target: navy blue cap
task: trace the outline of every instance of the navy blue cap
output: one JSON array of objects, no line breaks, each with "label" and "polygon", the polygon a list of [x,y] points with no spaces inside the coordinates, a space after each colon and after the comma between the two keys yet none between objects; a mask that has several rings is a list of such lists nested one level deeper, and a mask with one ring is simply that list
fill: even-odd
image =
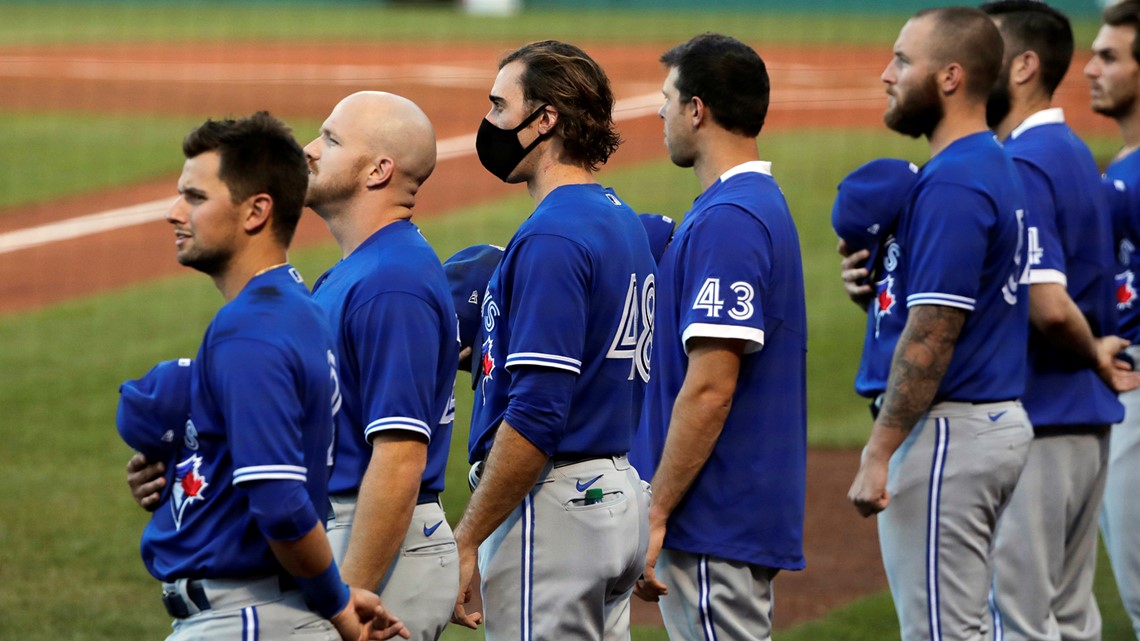
[{"label": "navy blue cap", "polygon": [[159,362],[140,379],[126,381],[120,387],[120,396],[116,419],[119,434],[127,445],[146,456],[150,462],[162,462],[166,464],[166,484],[163,491],[163,499],[172,486],[176,458],[183,440],[190,411],[191,358]]},{"label": "navy blue cap", "polygon": [[[486,244],[464,248],[446,260],[443,265],[449,284],[459,324],[460,349],[471,347],[473,353],[480,351],[481,341],[481,308],[489,280],[505,252],[502,247]],[[472,370],[474,386],[475,380],[474,360],[469,357],[461,360],[457,365],[460,370]]]},{"label": "navy blue cap", "polygon": [[664,215],[647,213],[638,216],[644,226],[649,239],[651,249],[655,262],[659,263],[663,254],[673,238],[674,230],[674,220]]},{"label": "navy blue cap", "polygon": [[895,159],[878,159],[867,163],[853,171],[840,182],[832,211],[832,225],[837,235],[846,242],[852,252],[870,248],[873,253],[885,235],[892,228],[905,207],[907,198],[918,178],[919,167],[905,160]]}]

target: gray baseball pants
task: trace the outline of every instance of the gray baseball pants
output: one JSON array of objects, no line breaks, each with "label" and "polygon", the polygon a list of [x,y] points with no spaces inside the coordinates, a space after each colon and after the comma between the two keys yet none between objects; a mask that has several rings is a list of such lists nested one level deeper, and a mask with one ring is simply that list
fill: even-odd
[{"label": "gray baseball pants", "polygon": [[992,572],[991,549],[996,523],[1012,494],[1026,460],[1034,432],[1019,401],[980,404],[948,402],[939,403],[923,416],[890,460],[888,481],[889,505],[878,517],[881,552],[900,625],[902,641],[979,641],[987,637],[987,600]]},{"label": "gray baseball pants", "polygon": [[[533,490],[478,550],[487,641],[577,640],[616,641],[629,639],[629,604],[633,586],[643,570],[648,541],[648,492],[625,456],[584,460],[564,465],[548,464]],[[585,490],[599,487],[603,496],[595,503],[585,497]]]},{"label": "gray baseball pants", "polygon": [[1100,639],[1101,619],[1092,590],[1096,558],[1097,521],[1104,492],[1110,439],[1106,428],[1097,433],[1038,436],[1032,443],[1028,462],[1000,525],[995,545],[995,568],[993,602],[994,641],[1095,641]]}]

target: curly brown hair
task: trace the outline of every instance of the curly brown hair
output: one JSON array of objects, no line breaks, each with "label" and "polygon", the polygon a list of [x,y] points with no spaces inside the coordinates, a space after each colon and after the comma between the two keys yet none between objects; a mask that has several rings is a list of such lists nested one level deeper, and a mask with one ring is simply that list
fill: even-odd
[{"label": "curly brown hair", "polygon": [[517,60],[524,63],[525,69],[521,77],[524,99],[531,104],[548,104],[558,112],[559,118],[554,132],[563,140],[564,150],[570,157],[596,171],[599,165],[604,164],[621,143],[613,122],[614,96],[607,76],[600,66],[579,47],[555,40],[546,40],[525,45],[505,56],[498,65],[500,69]]}]

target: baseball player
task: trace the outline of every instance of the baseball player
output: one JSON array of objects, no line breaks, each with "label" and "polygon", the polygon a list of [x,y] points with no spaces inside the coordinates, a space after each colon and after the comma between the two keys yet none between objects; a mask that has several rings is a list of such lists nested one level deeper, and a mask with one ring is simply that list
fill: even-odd
[{"label": "baseball player", "polygon": [[899,220],[897,291],[909,310],[893,356],[885,394],[848,497],[864,517],[878,513],[881,550],[904,641],[923,639],[976,639],[984,636],[991,568],[989,552],[995,521],[1010,497],[1027,456],[1033,430],[1018,399],[1025,388],[1028,294],[1021,285],[1026,268],[1025,200],[1015,168],[985,123],[986,100],[1001,68],[1002,37],[987,15],[969,7],[921,10],[904,25],[895,43],[893,58],[881,76],[890,100],[884,119],[893,131],[929,139],[932,158],[923,168]]},{"label": "baseball player", "polygon": [[660,110],[670,159],[680,167],[692,167],[703,188],[661,260],[650,377],[640,429],[648,434],[650,454],[653,492],[649,513],[650,542],[636,593],[645,600],[658,601],[671,640],[770,639],[773,604],[772,581],[779,571],[803,569],[802,538],[806,477],[806,312],[798,234],[782,193],[772,177],[770,163],[759,161],[756,141],[768,109],[769,81],[764,63],[754,50],[737,40],[718,34],[702,34],[668,51],[660,58],[669,71],[663,87],[665,101]]},{"label": "baseball player", "polygon": [[151,574],[163,582],[163,603],[175,621],[170,639],[283,637],[325,639],[336,633],[343,639],[391,637],[397,627],[369,632],[371,618],[384,613],[375,594],[351,589],[342,582],[320,519],[326,504],[327,462],[332,435],[332,406],[338,396],[332,335],[324,315],[311,300],[298,273],[285,262],[287,248],[301,212],[306,182],[305,156],[284,125],[263,112],[241,120],[208,121],[191,132],[182,143],[186,161],[178,184],[179,196],[166,218],[173,225],[179,263],[209,274],[227,302],[210,324],[190,371],[189,403],[169,494],[145,529],[141,547],[143,560]]},{"label": "baseball player", "polygon": [[426,116],[412,101],[388,93],[360,92],[343,99],[324,122],[319,136],[304,148],[310,166],[307,204],[327,223],[344,256],[315,282],[312,295],[334,326],[342,403],[336,415],[336,441],[329,491],[334,516],[328,522],[329,539],[346,581],[353,586],[377,590],[418,641],[435,641],[450,620],[458,584],[456,547],[438,497],[442,493],[454,412],[453,390],[458,344],[455,312],[440,261],[411,219],[417,191],[434,169],[436,157],[435,133]]},{"label": "baseball player", "polygon": [[525,182],[537,207],[511,238],[482,300],[483,337],[469,448],[470,462],[482,465],[477,486],[455,532],[460,561],[460,593],[455,606],[455,622],[474,628],[481,615],[464,611],[478,554],[487,639],[628,639],[629,599],[646,551],[645,490],[626,457],[640,410],[648,366],[654,292],[654,264],[646,234],[635,213],[612,191],[597,184],[593,173],[619,145],[612,118],[613,95],[603,70],[580,48],[554,40],[525,45],[504,57],[490,94],[492,106],[477,134],[476,148],[483,166],[509,184]]},{"label": "baseball player", "polygon": [[1115,392],[1137,387],[1137,374],[1117,368],[1115,355],[1129,343],[1112,334],[1116,327],[1115,297],[1112,284],[1111,223],[1098,168],[1089,149],[1065,123],[1062,109],[1052,107],[1052,95],[1072,61],[1073,37],[1067,16],[1043,3],[1024,0],[1001,0],[981,5],[1001,31],[1005,48],[1003,69],[990,97],[987,117],[1017,167],[1026,194],[1028,239],[1030,322],[1027,383],[1022,399],[1035,431],[1026,465],[999,526],[994,547],[993,625],[995,637],[1010,640],[1040,640],[1059,633],[1061,640],[1093,639],[1100,637],[1100,616],[1092,593],[1096,548],[1096,520],[1102,496],[1107,462],[1109,426],[1124,416]]},{"label": "baseball player", "polygon": [[[1140,272],[1140,255],[1136,251],[1140,241],[1137,225],[1140,220],[1140,154],[1134,153],[1140,144],[1140,3],[1135,0],[1124,0],[1105,8],[1102,25],[1092,46],[1092,58],[1083,71],[1091,83],[1091,104],[1094,111],[1117,120],[1123,140],[1123,146],[1107,169],[1106,176],[1120,197],[1121,206],[1113,209],[1116,260],[1115,297],[1121,335],[1134,344],[1127,351],[1134,363],[1140,360],[1140,302],[1137,298],[1137,276]],[[1124,408],[1124,419],[1112,429],[1100,527],[1122,601],[1131,619],[1136,638],[1140,640],[1140,527],[1140,507],[1135,499],[1136,488],[1140,486],[1140,390],[1120,395]]]},{"label": "baseball player", "polygon": [[900,301],[897,281],[901,277],[897,234],[899,218],[918,179],[918,167],[908,161],[896,159],[878,159],[869,162],[852,172],[840,182],[832,213],[833,227],[840,240],[838,250],[844,258],[841,276],[850,298],[868,314],[861,359],[855,380],[855,392],[870,399],[872,418],[876,418],[882,403],[893,353],[907,318],[905,304]]}]

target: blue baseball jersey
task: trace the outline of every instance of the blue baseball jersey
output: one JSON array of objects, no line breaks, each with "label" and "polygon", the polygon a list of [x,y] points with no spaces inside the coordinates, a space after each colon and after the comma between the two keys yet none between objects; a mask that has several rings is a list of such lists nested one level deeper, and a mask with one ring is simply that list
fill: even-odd
[{"label": "blue baseball jersey", "polygon": [[342,405],[336,415],[336,444],[329,494],[356,493],[372,456],[371,438],[386,430],[412,431],[428,442],[428,456],[420,492],[437,493],[443,491],[454,413],[453,391],[458,353],[458,324],[448,284],[438,257],[413,223],[402,219],[381,228],[319,278],[313,288],[313,298],[327,314],[334,329],[339,365]]},{"label": "blue baseball jersey", "polygon": [[935,401],[988,402],[1021,398],[1025,386],[1028,321],[1026,206],[1020,179],[1013,163],[991,132],[980,132],[956,140],[925,164],[900,223],[899,241],[904,268],[896,282],[908,308],[918,305],[937,305],[965,310],[968,314],[957,341],[952,359],[936,393]]},{"label": "blue baseball jersey", "polygon": [[468,455],[472,462],[485,459],[508,404],[513,370],[525,366],[567,371],[576,376],[566,423],[560,434],[538,433],[525,424],[511,426],[548,455],[560,458],[583,458],[628,453],[640,412],[648,373],[653,312],[655,264],[644,228],[633,210],[619,200],[612,190],[594,184],[562,185],[547,195],[510,240],[500,263],[491,278],[482,306],[483,329],[482,364],[476,388]]},{"label": "blue baseball jersey", "polygon": [[868,306],[866,328],[862,353],[855,380],[855,389],[858,394],[870,398],[874,398],[885,391],[894,351],[907,319],[907,307],[900,297],[899,282],[906,279],[901,276],[905,267],[900,259],[901,249],[896,234],[892,232],[885,237],[879,250],[874,257],[875,263],[870,265],[874,297]]},{"label": "blue baseball jersey", "polygon": [[176,463],[175,479],[169,499],[157,509],[145,530],[141,545],[143,561],[152,575],[161,580],[249,577],[284,573],[252,515],[245,489],[260,481],[281,480],[303,483],[316,513],[323,514],[327,505],[328,462],[331,446],[336,369],[331,328],[319,307],[313,302],[299,274],[287,265],[254,277],[234,299],[221,308],[207,330],[191,372],[190,417]]},{"label": "blue baseball jersey", "polygon": [[651,371],[639,433],[638,449],[631,458],[644,478],[650,478],[659,464],[673,407],[688,369],[687,342],[693,338],[742,339],[746,344],[730,413],[710,457],[670,517],[664,547],[783,569],[803,569],[802,539],[806,476],[806,365],[807,331],[802,265],[798,235],[786,202],[770,172],[770,163],[755,161],[730,170],[700,195],[680,225],[661,261]]},{"label": "blue baseball jersey", "polygon": [[[1065,123],[1061,109],[1049,109],[1032,115],[1012,133],[1004,146],[1021,174],[1027,205],[1029,280],[1031,284],[1057,284],[1063,286],[1087,320],[1095,337],[1114,334],[1117,322],[1113,282],[1112,227],[1103,185],[1094,159],[1088,148]],[[1022,402],[1036,430],[1052,426],[1110,424],[1123,419],[1123,406],[1093,370],[1076,362],[1063,350],[1052,345],[1033,327],[1029,328],[1028,379]]]},{"label": "blue baseball jersey", "polygon": [[1104,174],[1111,187],[1118,193],[1111,208],[1111,215],[1113,226],[1113,237],[1116,253],[1115,282],[1115,297],[1118,316],[1118,334],[1134,344],[1140,343],[1140,282],[1136,281],[1140,273],[1140,252],[1136,252],[1140,244],[1140,174],[1140,154],[1132,153],[1110,164]]}]

